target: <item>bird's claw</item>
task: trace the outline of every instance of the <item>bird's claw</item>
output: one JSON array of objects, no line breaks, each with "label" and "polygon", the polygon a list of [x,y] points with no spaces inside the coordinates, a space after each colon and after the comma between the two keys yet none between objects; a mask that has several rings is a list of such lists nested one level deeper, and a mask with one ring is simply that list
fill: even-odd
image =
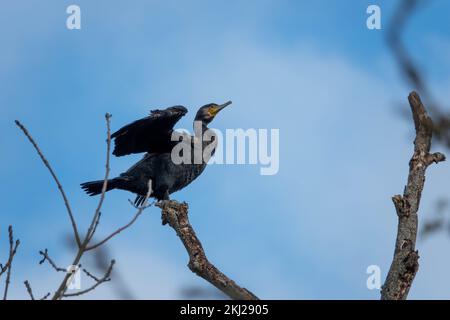
[{"label": "bird's claw", "polygon": [[140,210],[144,210],[148,208],[149,207],[153,206],[155,203],[155,201],[146,205],[137,205],[130,199],[128,199],[129,203],[136,209]]}]

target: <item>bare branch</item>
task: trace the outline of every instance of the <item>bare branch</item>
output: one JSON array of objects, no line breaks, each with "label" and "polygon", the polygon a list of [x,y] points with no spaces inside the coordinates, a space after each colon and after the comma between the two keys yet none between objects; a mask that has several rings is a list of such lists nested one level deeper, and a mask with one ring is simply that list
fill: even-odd
[{"label": "bare branch", "polygon": [[[24,283],[31,300],[35,300],[35,298],[30,284],[28,280],[24,281]],[[50,292],[49,292],[46,294],[41,298],[38,300],[45,300],[50,296]]]},{"label": "bare branch", "polygon": [[101,208],[103,204],[105,196],[107,190],[108,178],[110,170],[110,150],[111,140],[110,121],[111,115],[108,113],[106,113],[105,116],[107,128],[107,141],[106,156],[105,175],[100,198],[98,205],[94,214],[93,220],[89,229],[87,238],[89,242],[92,238],[100,221],[101,213]]},{"label": "bare branch", "polygon": [[31,299],[31,300],[35,300],[31,286],[29,282],[28,281],[27,279],[25,282],[24,280],[24,284]]},{"label": "bare branch", "polygon": [[148,185],[148,191],[145,198],[143,203],[142,206],[138,207],[138,211],[137,212],[131,220],[130,222],[129,222],[125,225],[119,228],[108,236],[102,240],[95,244],[90,246],[87,246],[85,250],[87,251],[92,250],[102,245],[120,233],[134,224],[134,223],[139,217],[145,209],[149,207],[147,203],[152,191],[152,182],[153,181],[149,180]]},{"label": "bare branch", "polygon": [[41,298],[38,300],[47,300],[47,298],[52,294],[49,292]]},{"label": "bare branch", "polygon": [[422,191],[424,187],[426,169],[431,164],[440,162],[445,160],[445,156],[441,153],[436,153],[430,154],[431,143],[433,128],[433,124],[422,103],[419,96],[416,92],[412,92],[408,97],[414,121],[416,133],[416,137],[414,143],[414,153],[409,164],[409,172],[407,184],[405,188],[403,196],[397,195],[392,198],[396,209],[399,221],[394,255],[392,263],[384,285],[382,289],[381,296],[382,300],[399,300],[406,299],[411,286],[419,266],[418,261],[419,257],[418,253],[415,249],[417,235],[418,221],[417,214],[419,207]]},{"label": "bare branch", "polygon": [[109,267],[102,278],[98,278],[94,276],[84,269],[83,270],[85,273],[95,281],[94,285],[93,285],[87,289],[74,293],[68,294],[63,294],[63,297],[68,297],[79,296],[89,292],[93,290],[103,283],[107,282],[111,280],[110,277],[112,271],[116,260],[112,260]]},{"label": "bare branch", "polygon": [[49,162],[46,158],[33,138],[25,127],[17,120],[15,122],[29,140],[37,152],[45,166],[46,166],[54,180],[61,194],[69,216],[72,226],[76,242],[79,247],[81,242],[77,226],[67,197],[63,188]]},{"label": "bare branch", "polygon": [[10,249],[8,259],[4,266],[0,264],[0,276],[7,271],[13,260],[15,254],[20,243],[20,240],[16,240],[13,250],[11,250],[12,246],[14,242],[13,237],[13,233],[12,226],[9,226],[8,229],[8,234]]},{"label": "bare branch", "polygon": [[43,257],[43,258],[39,263],[39,264],[43,264],[46,261],[48,261],[51,266],[56,270],[54,271],[61,272],[66,272],[68,271],[64,268],[58,267],[53,260],[49,257],[47,248],[45,251],[39,251],[39,255],[40,253]]},{"label": "bare branch", "polygon": [[188,220],[188,205],[185,203],[179,203],[172,200],[157,203],[156,205],[162,209],[162,221],[163,225],[168,224],[174,229],[185,247],[189,255],[189,260],[188,267],[195,273],[210,283],[223,292],[232,299],[247,300],[257,300],[258,298],[248,290],[239,286],[232,280],[225,275],[212,264],[208,260],[201,244]]},{"label": "bare branch", "polygon": [[99,278],[95,276],[86,269],[84,268],[82,269],[85,274],[89,277],[93,279],[94,281],[99,282],[100,280]]},{"label": "bare branch", "polygon": [[[90,241],[94,235],[97,227],[99,223],[101,215],[101,209],[104,199],[107,187],[107,183],[109,172],[110,146],[111,142],[110,125],[110,121],[111,115],[106,112],[105,117],[107,129],[107,141],[106,169],[105,176],[100,200],[95,212],[91,223],[89,227],[85,237],[78,247],[78,251],[71,265],[79,265],[81,259],[85,252],[88,245]],[[54,294],[52,298],[54,300],[60,299],[64,296],[67,289],[68,282],[72,275],[67,272],[63,280]]]},{"label": "bare branch", "polygon": [[11,224],[8,228],[9,244],[9,254],[8,259],[4,266],[1,266],[0,271],[0,276],[5,272],[7,272],[4,291],[3,298],[3,300],[6,300],[7,298],[11,276],[12,264],[14,257],[17,251],[17,249],[20,244],[20,240],[18,240],[14,241],[13,230]]}]

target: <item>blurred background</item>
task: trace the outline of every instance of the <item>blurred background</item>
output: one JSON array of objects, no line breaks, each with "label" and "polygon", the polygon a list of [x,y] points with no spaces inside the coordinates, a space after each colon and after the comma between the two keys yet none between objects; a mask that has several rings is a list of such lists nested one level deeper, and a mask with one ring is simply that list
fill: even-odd
[{"label": "blurred background", "polygon": [[[0,2],[0,262],[8,255],[7,227],[11,224],[22,242],[14,262],[10,298],[28,298],[23,282],[28,278],[37,297],[54,290],[63,277],[46,264],[39,265],[39,251],[48,248],[50,256],[61,266],[70,265],[74,252],[69,221],[56,186],[25,137],[13,123],[18,118],[28,127],[58,174],[69,197],[81,230],[86,230],[99,199],[85,196],[78,184],[104,177],[105,147],[104,113],[112,113],[112,130],[147,114],[150,109],[182,104],[190,110],[177,127],[190,129],[197,108],[206,103],[233,100],[233,105],[216,118],[213,128],[276,128],[280,130],[280,170],[275,176],[261,176],[259,165],[212,165],[190,186],[172,197],[189,203],[191,220],[211,262],[238,283],[265,299],[379,299],[379,291],[366,288],[367,266],[378,265],[384,282],[393,254],[398,219],[390,197],[404,192],[414,132],[406,97],[413,88],[420,92],[439,125],[433,150],[450,154],[446,137],[446,110],[450,96],[450,27],[447,20],[450,10],[449,1],[266,1],[117,1],[7,0]],[[88,254],[82,264],[99,276],[110,258],[117,260],[112,280],[82,298],[103,299],[132,298],[143,299],[224,298],[222,294],[187,269],[188,255],[172,229],[161,225],[160,209],[149,207],[134,226],[110,241],[104,251]],[[429,167],[420,210],[421,236],[417,242],[421,265],[409,297],[419,299],[450,299],[450,229],[447,225],[450,169],[445,163]],[[130,220],[135,212],[127,200],[135,197],[123,191],[108,192],[98,233],[99,239]],[[66,29],[66,8],[73,3],[81,7],[81,30]],[[380,5],[382,30],[369,30],[366,26],[368,5]],[[137,155],[111,159],[111,176],[121,173],[141,157]],[[87,287],[92,281],[83,274],[82,285]]]}]

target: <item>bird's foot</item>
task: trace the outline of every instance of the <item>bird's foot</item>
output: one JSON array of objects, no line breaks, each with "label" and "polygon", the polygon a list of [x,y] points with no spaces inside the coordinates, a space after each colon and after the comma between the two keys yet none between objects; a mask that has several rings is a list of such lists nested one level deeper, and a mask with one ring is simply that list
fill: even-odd
[{"label": "bird's foot", "polygon": [[151,206],[155,205],[156,201],[154,201],[145,205],[137,205],[130,199],[128,199],[129,203],[136,209],[140,210],[144,210]]},{"label": "bird's foot", "polygon": [[155,204],[155,206],[156,206],[162,209],[166,206],[170,204],[172,200],[160,200],[162,199],[158,200]]}]

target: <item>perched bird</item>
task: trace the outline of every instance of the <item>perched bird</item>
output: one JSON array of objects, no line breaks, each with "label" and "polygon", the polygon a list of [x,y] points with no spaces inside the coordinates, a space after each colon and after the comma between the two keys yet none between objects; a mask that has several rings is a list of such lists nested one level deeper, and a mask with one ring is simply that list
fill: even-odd
[{"label": "perched bird", "polygon": [[[144,202],[148,189],[148,180],[152,180],[152,192],[149,196],[159,200],[169,200],[169,195],[187,186],[201,174],[205,168],[210,158],[201,156],[200,162],[193,158],[200,153],[195,149],[209,150],[209,156],[214,154],[217,143],[217,139],[213,136],[209,139],[204,139],[203,135],[209,130],[208,125],[222,109],[230,105],[231,100],[221,105],[213,103],[202,106],[198,111],[194,120],[194,135],[180,141],[172,141],[173,128],[177,121],[187,113],[187,109],[182,106],[176,106],[161,110],[151,111],[150,115],[125,126],[110,136],[114,139],[115,146],[113,154],[119,156],[137,153],[147,152],[142,159],[126,171],[115,178],[108,180],[107,191],[114,189],[126,190],[136,194],[135,205],[140,205]],[[102,193],[103,180],[82,183],[81,186],[90,197]],[[181,148],[181,157],[186,150],[190,151],[190,155],[186,155],[190,161],[179,163],[172,158],[172,150],[179,143],[184,143],[185,149]],[[183,137],[183,133],[178,133],[178,137]]]}]

